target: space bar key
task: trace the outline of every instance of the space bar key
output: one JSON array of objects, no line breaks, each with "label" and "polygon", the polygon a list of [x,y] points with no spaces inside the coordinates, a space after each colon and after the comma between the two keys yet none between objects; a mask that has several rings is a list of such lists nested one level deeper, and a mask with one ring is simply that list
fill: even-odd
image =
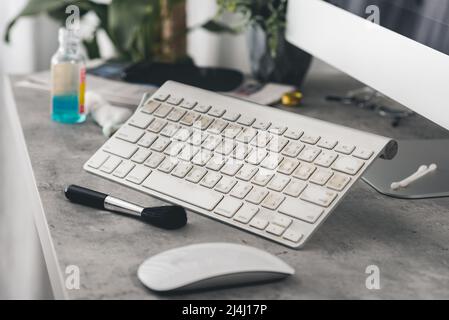
[{"label": "space bar key", "polygon": [[153,171],[147,179],[143,182],[142,186],[144,187],[161,193],[206,210],[213,210],[216,206],[223,198],[223,196],[212,192],[205,188],[199,186],[173,177],[166,174],[163,174],[157,171]]}]

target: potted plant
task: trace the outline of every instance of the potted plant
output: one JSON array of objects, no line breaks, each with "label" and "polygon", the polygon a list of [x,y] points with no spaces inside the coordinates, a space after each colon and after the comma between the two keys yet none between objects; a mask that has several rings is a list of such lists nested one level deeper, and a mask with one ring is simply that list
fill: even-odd
[{"label": "potted plant", "polygon": [[18,19],[22,17],[43,14],[47,14],[58,21],[63,25],[67,18],[66,9],[70,4],[79,7],[81,18],[90,12],[94,12],[98,18],[98,24],[91,35],[84,39],[84,43],[88,56],[92,59],[100,57],[97,35],[99,30],[104,30],[114,45],[118,58],[127,62],[156,61],[172,62],[186,58],[186,32],[187,34],[185,7],[185,0],[111,0],[108,4],[100,3],[90,0],[30,0],[23,10],[9,23],[5,35],[6,43],[10,40],[10,31]]},{"label": "potted plant", "polygon": [[[211,31],[218,32],[239,33],[246,30],[249,48],[252,72],[255,77],[263,82],[275,82],[291,84],[300,86],[311,63],[311,56],[287,42],[285,36],[287,0],[216,0],[219,7],[217,15],[214,19],[203,26]],[[231,25],[224,24],[220,21],[220,17],[226,12],[236,14],[240,17],[240,22],[236,25]]]}]

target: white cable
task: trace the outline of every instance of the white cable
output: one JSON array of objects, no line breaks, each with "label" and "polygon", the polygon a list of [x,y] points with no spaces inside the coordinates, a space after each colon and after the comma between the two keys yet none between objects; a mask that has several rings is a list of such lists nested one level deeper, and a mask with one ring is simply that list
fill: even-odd
[{"label": "white cable", "polygon": [[406,188],[412,184],[413,183],[421,179],[431,173],[437,170],[437,168],[438,168],[436,164],[432,164],[428,167],[424,165],[419,167],[418,171],[413,174],[407,178],[399,182],[393,182],[391,185],[391,189],[396,190],[400,189],[401,188]]}]

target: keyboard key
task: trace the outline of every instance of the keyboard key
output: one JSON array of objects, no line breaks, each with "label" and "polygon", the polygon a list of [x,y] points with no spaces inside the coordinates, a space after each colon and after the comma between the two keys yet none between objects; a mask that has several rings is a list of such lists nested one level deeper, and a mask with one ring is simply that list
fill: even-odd
[{"label": "keyboard key", "polygon": [[194,101],[190,101],[184,100],[181,104],[180,106],[183,108],[190,110],[194,108],[197,104],[198,103]]},{"label": "keyboard key", "polygon": [[257,134],[257,130],[250,128],[246,128],[237,136],[236,140],[248,144],[246,143],[250,143]]},{"label": "keyboard key", "polygon": [[145,163],[144,164],[144,165],[154,169],[156,169],[161,163],[165,158],[166,157],[162,155],[157,153],[152,153]]},{"label": "keyboard key", "polygon": [[[208,189],[194,184],[177,179],[163,173],[155,171],[144,181],[143,186],[150,189],[195,206],[205,210],[213,210],[216,206],[223,198],[223,196],[212,192],[207,192]],[[174,194],[173,190],[177,190]]]},{"label": "keyboard key", "polygon": [[271,125],[271,122],[267,121],[256,121],[253,126],[253,128],[261,130],[268,130]]},{"label": "keyboard key", "polygon": [[246,200],[254,204],[260,204],[263,200],[268,194],[269,192],[266,190],[262,188],[258,187],[254,187],[250,192],[247,197]]},{"label": "keyboard key", "polygon": [[225,112],[225,110],[221,108],[215,107],[214,107],[209,111],[209,115],[211,115],[211,116],[219,118],[223,116]]},{"label": "keyboard key", "polygon": [[299,159],[308,162],[313,162],[318,156],[321,152],[321,150],[317,148],[311,147],[306,147],[302,152],[299,157]]},{"label": "keyboard key", "polygon": [[232,198],[224,198],[215,209],[215,213],[216,213],[223,216],[228,218],[232,218],[235,214],[241,207],[243,204],[243,202],[237,200]]},{"label": "keyboard key", "polygon": [[111,156],[112,157],[109,157],[103,165],[102,165],[100,170],[106,173],[111,173],[121,164],[122,160],[119,158]]},{"label": "keyboard key", "polygon": [[270,153],[263,161],[261,164],[262,167],[271,170],[273,170],[277,168],[282,160],[283,160],[283,157],[277,153]]},{"label": "keyboard key", "polygon": [[144,135],[144,131],[140,129],[136,128],[127,125],[123,125],[118,131],[115,135],[115,137],[128,142],[135,143]]},{"label": "keyboard key", "polygon": [[168,115],[167,119],[174,122],[177,122],[185,115],[186,111],[179,109],[175,109]]},{"label": "keyboard key", "polygon": [[323,148],[331,150],[334,149],[338,142],[336,140],[327,138],[322,138],[318,144],[318,146]]},{"label": "keyboard key", "polygon": [[148,148],[156,141],[157,137],[156,135],[148,132],[146,132],[140,140],[139,139],[138,145],[145,148]]},{"label": "keyboard key", "polygon": [[209,135],[205,140],[202,146],[204,148],[211,151],[214,151],[217,146],[222,142],[222,138],[221,136],[213,135]]},{"label": "keyboard key", "polygon": [[283,149],[282,154],[286,156],[296,158],[299,154],[304,148],[304,144],[297,142],[291,142]]},{"label": "keyboard key", "polygon": [[173,108],[171,106],[162,104],[161,105],[153,114],[155,116],[161,118],[165,118],[170,113]]},{"label": "keyboard key", "polygon": [[336,152],[342,153],[348,155],[352,154],[352,153],[355,149],[355,147],[356,146],[347,144],[339,143],[335,149]]},{"label": "keyboard key", "polygon": [[287,132],[283,135],[287,138],[295,140],[299,140],[302,136],[305,133],[301,130],[289,129],[291,130],[287,130]]},{"label": "keyboard key", "polygon": [[239,113],[228,111],[226,111],[225,116],[224,114],[223,119],[228,121],[233,122],[237,121],[240,117],[241,115]]},{"label": "keyboard key", "polygon": [[176,166],[179,162],[177,159],[170,158],[166,158],[161,164],[158,169],[159,170],[166,173],[170,173]]},{"label": "keyboard key", "polygon": [[281,173],[288,175],[291,175],[294,171],[299,165],[300,163],[298,160],[294,159],[293,159],[288,158],[284,159],[277,170],[280,174]]},{"label": "keyboard key", "polygon": [[288,230],[284,233],[283,238],[294,243],[298,243],[302,238],[303,236],[300,232],[293,230]]},{"label": "keyboard key", "polygon": [[251,154],[247,157],[246,161],[251,164],[255,165],[259,165],[265,158],[268,154],[268,152],[264,149],[256,149],[251,152]]},{"label": "keyboard key", "polygon": [[229,159],[226,164],[222,167],[221,172],[222,173],[226,175],[233,176],[242,168],[243,165],[244,164],[240,162],[233,159]]},{"label": "keyboard key", "polygon": [[273,224],[275,224],[285,228],[287,228],[291,225],[293,221],[292,219],[287,217],[283,215],[277,215],[274,221],[273,220]]},{"label": "keyboard key", "polygon": [[280,125],[272,125],[269,130],[269,132],[278,135],[282,135],[286,132],[287,128],[286,126]]},{"label": "keyboard key", "polygon": [[236,145],[234,141],[229,139],[224,139],[217,147],[215,150],[215,152],[216,152],[223,155],[228,155],[234,150],[235,146]]},{"label": "keyboard key", "polygon": [[285,188],[290,181],[292,179],[287,176],[276,174],[272,180],[270,182],[268,186],[269,189],[280,192]]},{"label": "keyboard key", "polygon": [[237,213],[234,217],[234,220],[244,224],[250,223],[248,222],[258,213],[259,209],[258,207],[250,204],[244,204]]},{"label": "keyboard key", "polygon": [[322,186],[326,184],[332,176],[333,175],[333,171],[332,170],[324,169],[319,169],[315,171],[315,172],[312,176],[309,181],[315,184]]},{"label": "keyboard key", "polygon": [[159,102],[151,101],[149,103],[143,106],[140,110],[145,113],[149,114],[153,114],[156,109],[161,105]]},{"label": "keyboard key", "polygon": [[374,152],[371,150],[360,148],[358,148],[354,151],[353,156],[364,160],[368,160],[373,156]]},{"label": "keyboard key", "polygon": [[335,199],[337,197],[337,193],[333,191],[320,187],[311,185],[309,185],[303,192],[300,197],[301,199],[324,207],[328,207]]},{"label": "keyboard key", "polygon": [[301,141],[305,143],[314,145],[320,140],[320,136],[309,134],[304,134],[301,139]]},{"label": "keyboard key", "polygon": [[192,135],[191,136],[188,140],[188,143],[196,146],[200,146],[204,141],[208,135],[202,131],[194,130]]},{"label": "keyboard key", "polygon": [[201,130],[206,130],[211,125],[214,120],[214,119],[208,116],[203,115],[193,124],[193,128],[194,127]]},{"label": "keyboard key", "polygon": [[257,120],[253,117],[244,115],[240,117],[237,122],[238,123],[245,126],[250,126]]},{"label": "keyboard key", "polygon": [[174,176],[180,178],[184,178],[189,172],[192,168],[193,167],[190,163],[184,162],[180,162],[173,171],[172,174]]},{"label": "keyboard key", "polygon": [[87,163],[88,166],[93,168],[96,169],[97,169],[111,156],[107,154],[102,152],[97,152],[94,156],[93,155]]},{"label": "keyboard key", "polygon": [[110,153],[123,158],[128,159],[138,150],[138,147],[133,144],[131,144],[127,142],[118,140],[119,139],[111,139],[103,146],[102,150],[106,152]]},{"label": "keyboard key", "polygon": [[241,132],[243,128],[241,126],[234,124],[229,124],[225,130],[224,129],[223,135],[227,138],[231,139],[235,139],[240,132]]},{"label": "keyboard key", "polygon": [[273,139],[270,142],[267,148],[268,150],[273,152],[280,153],[288,143],[289,142],[288,140],[283,138],[276,135],[275,135]]},{"label": "keyboard key", "polygon": [[284,193],[293,197],[297,198],[306,187],[307,185],[305,182],[294,179],[293,179],[284,191]]},{"label": "keyboard key", "polygon": [[169,156],[172,157],[177,157],[178,155],[184,147],[184,143],[180,142],[173,141],[165,150],[164,153]]},{"label": "keyboard key", "polygon": [[281,195],[273,193],[271,193],[263,200],[262,205],[264,207],[271,210],[276,210],[281,204],[285,199],[285,197]]},{"label": "keyboard key", "polygon": [[155,119],[150,125],[147,130],[152,131],[150,132],[158,133],[164,128],[167,123],[167,121],[159,119]]},{"label": "keyboard key", "polygon": [[364,162],[353,157],[349,156],[345,156],[337,159],[334,163],[332,167],[335,170],[344,173],[352,175],[356,175],[364,165]]},{"label": "keyboard key", "polygon": [[202,113],[207,113],[212,107],[209,105],[200,104],[195,107],[195,111]]},{"label": "keyboard key", "polygon": [[240,160],[244,160],[249,153],[254,149],[246,144],[238,143],[237,144],[237,145],[233,152],[231,156],[236,159]]},{"label": "keyboard key", "polygon": [[250,226],[254,227],[255,228],[260,230],[264,230],[268,225],[269,222],[265,219],[256,217],[257,218],[252,219]]},{"label": "keyboard key", "polygon": [[178,158],[185,161],[190,162],[193,158],[200,150],[200,148],[195,146],[186,145],[183,149],[178,156]]},{"label": "keyboard key", "polygon": [[230,195],[239,199],[244,199],[246,196],[251,190],[253,188],[251,184],[243,182],[238,182],[236,186],[233,189]]},{"label": "keyboard key", "polygon": [[200,183],[201,185],[211,189],[215,187],[215,185],[219,182],[222,177],[223,176],[215,172],[208,172],[207,174]]},{"label": "keyboard key", "polygon": [[201,115],[195,112],[190,111],[186,113],[180,121],[181,124],[188,126],[192,126],[197,120],[200,116]]},{"label": "keyboard key", "polygon": [[178,125],[177,124],[169,123],[169,124],[164,127],[164,129],[159,133],[162,135],[169,138],[172,138],[175,134],[181,127]]},{"label": "keyboard key", "polygon": [[317,221],[324,211],[322,208],[312,205],[300,200],[295,199],[287,198],[280,207],[278,211],[294,218],[299,219],[308,223],[313,224]]},{"label": "keyboard key", "polygon": [[228,177],[222,177],[218,183],[215,188],[215,190],[225,194],[229,193],[233,187],[234,187],[237,182],[232,178]]},{"label": "keyboard key", "polygon": [[131,159],[132,161],[140,164],[144,163],[151,153],[152,152],[148,150],[143,148],[140,148],[133,156]]},{"label": "keyboard key", "polygon": [[226,161],[226,160],[223,156],[219,155],[214,155],[209,161],[205,167],[211,170],[218,171],[222,168]]},{"label": "keyboard key", "polygon": [[208,129],[208,133],[209,132],[213,134],[221,134],[223,130],[228,126],[227,122],[220,119],[217,119],[212,123]]},{"label": "keyboard key", "polygon": [[182,98],[178,97],[171,96],[167,101],[167,103],[168,103],[172,105],[178,106],[183,100]]},{"label": "keyboard key", "polygon": [[152,116],[144,114],[145,113],[139,112],[132,116],[129,122],[129,124],[138,128],[142,129],[146,129],[149,125],[154,119]]},{"label": "keyboard key", "polygon": [[254,138],[251,142],[251,145],[261,148],[265,148],[273,137],[270,133],[266,132],[259,132],[255,139]]},{"label": "keyboard key", "polygon": [[330,152],[322,152],[315,161],[315,164],[326,168],[330,167],[332,164],[337,158],[338,157],[337,154]]},{"label": "keyboard key", "polygon": [[209,151],[205,150],[201,150],[198,154],[197,153],[193,159],[192,158],[192,163],[201,166],[205,166],[207,163],[212,157],[213,153]]},{"label": "keyboard key", "polygon": [[151,146],[151,150],[153,150],[159,152],[163,152],[166,148],[171,142],[171,140],[167,138],[163,137],[159,137]]},{"label": "keyboard key", "polygon": [[190,129],[184,128],[180,128],[173,137],[174,140],[176,140],[184,142],[188,140],[192,134],[192,130]]},{"label": "keyboard key", "polygon": [[250,181],[257,172],[258,170],[258,168],[250,165],[244,165],[239,171],[236,176],[236,178],[246,181]]},{"label": "keyboard key", "polygon": [[119,178],[125,178],[128,174],[135,166],[135,164],[129,161],[123,161],[116,169],[113,174],[115,176]]},{"label": "keyboard key", "polygon": [[194,183],[199,183],[207,173],[207,170],[201,167],[195,167],[187,174],[186,179],[186,180]]},{"label": "keyboard key", "polygon": [[327,185],[330,188],[337,191],[342,191],[348,184],[351,180],[351,178],[342,174],[335,174],[329,181]]},{"label": "keyboard key", "polygon": [[267,170],[262,169],[254,177],[252,182],[257,185],[265,187],[271,179],[275,175]]},{"label": "keyboard key", "polygon": [[293,176],[299,179],[304,180],[308,180],[309,178],[313,173],[316,169],[316,167],[312,165],[304,163],[303,163],[294,171]]},{"label": "keyboard key", "polygon": [[148,176],[152,171],[152,170],[143,166],[137,166],[127,175],[126,180],[131,182],[135,184],[141,184]]},{"label": "keyboard key", "polygon": [[169,97],[169,95],[168,94],[161,93],[157,94],[154,98],[154,99],[162,102],[166,101]]},{"label": "keyboard key", "polygon": [[284,233],[285,229],[284,227],[279,226],[272,223],[271,222],[267,228],[266,227],[266,232],[267,232],[274,235],[279,236],[280,236]]}]

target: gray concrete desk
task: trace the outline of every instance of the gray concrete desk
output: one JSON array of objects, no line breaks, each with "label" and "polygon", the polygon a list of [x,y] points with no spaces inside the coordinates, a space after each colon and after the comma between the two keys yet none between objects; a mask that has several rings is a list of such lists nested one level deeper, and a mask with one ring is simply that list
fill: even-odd
[{"label": "gray concrete desk", "polygon": [[[75,183],[114,194],[147,206],[163,205],[161,201],[88,174],[81,169],[82,165],[105,140],[99,128],[90,121],[80,125],[62,125],[49,121],[49,96],[43,92],[14,88],[16,104],[43,208],[39,231],[47,261],[53,286],[61,289],[57,296],[70,298],[141,299],[173,298],[158,296],[144,288],[137,279],[136,272],[139,264],[147,257],[164,250],[188,244],[217,241],[242,243],[257,247],[279,256],[296,269],[296,275],[285,281],[266,285],[174,296],[174,298],[247,299],[364,298],[383,299],[394,298],[449,298],[449,199],[418,201],[405,201],[388,198],[377,193],[363,182],[358,183],[302,251],[295,251],[193,213],[189,213],[189,225],[182,230],[171,232],[163,231],[134,220],[72,204],[65,200],[62,191],[65,184]],[[361,84],[328,67],[313,68],[304,90],[305,98],[303,106],[291,111],[352,127],[397,138],[447,138],[449,133],[420,117],[409,118],[398,128],[392,128],[389,122],[368,111],[325,102],[324,94],[341,94]],[[77,290],[62,290],[66,268],[69,264],[79,266],[81,288]],[[371,291],[365,287],[365,268],[370,265],[377,265],[380,269],[381,290]]]}]

